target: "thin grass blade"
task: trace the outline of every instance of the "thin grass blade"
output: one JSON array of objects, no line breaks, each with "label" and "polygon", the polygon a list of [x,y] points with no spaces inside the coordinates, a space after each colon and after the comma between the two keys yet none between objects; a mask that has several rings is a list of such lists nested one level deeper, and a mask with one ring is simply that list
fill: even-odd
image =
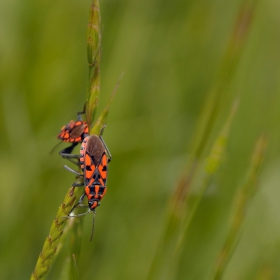
[{"label": "thin grass blade", "polygon": [[228,89],[230,85],[235,73],[248,37],[256,5],[257,0],[243,0],[241,4],[237,15],[235,24],[232,31],[226,48],[223,55],[216,79],[205,100],[201,115],[197,125],[197,129],[195,132],[192,142],[192,146],[191,150],[195,159],[200,159],[203,155],[206,146],[212,131],[221,108],[229,95]]},{"label": "thin grass blade", "polygon": [[83,228],[83,220],[85,219],[79,218],[75,218],[73,219],[72,220],[72,224],[70,237],[69,244],[70,245],[71,263],[69,269],[70,269],[69,278],[69,279],[74,280],[78,279],[78,265],[80,257],[81,249],[82,238]]},{"label": "thin grass blade", "polygon": [[246,214],[246,210],[250,201],[255,193],[257,189],[257,180],[259,176],[261,165],[263,161],[264,152],[267,145],[267,138],[264,134],[259,137],[256,143],[252,156],[251,162],[245,183],[242,185],[237,194],[233,208],[232,215],[230,222],[229,231],[228,235],[216,261],[216,265],[213,280],[221,280],[231,256],[239,240],[241,227],[244,220]]},{"label": "thin grass blade", "polygon": [[[172,279],[176,273],[176,267],[178,263],[178,260],[181,254],[182,248],[190,223],[209,184],[210,179],[214,173],[216,173],[222,162],[223,156],[224,155],[232,123],[238,107],[238,102],[235,101],[222,129],[214,143],[209,156],[205,161],[205,164],[199,174],[202,179],[200,185],[200,192],[190,209],[188,197],[183,202],[180,197],[174,197],[173,202],[172,200],[165,233],[163,238],[158,248],[158,250],[154,258],[148,279]],[[169,261],[171,256],[172,262]]]},{"label": "thin grass blade", "polygon": [[206,159],[203,167],[202,172],[199,177],[201,178],[200,182],[200,191],[197,195],[195,201],[191,204],[191,207],[187,196],[185,208],[187,208],[187,212],[185,212],[184,225],[183,229],[180,234],[180,237],[176,246],[176,251],[180,251],[183,246],[183,242],[187,234],[188,228],[199,205],[208,188],[211,179],[213,174],[217,173],[223,161],[224,156],[226,149],[233,121],[236,114],[238,108],[239,102],[237,99],[233,104],[233,105],[229,114],[225,122],[212,147],[209,155]]},{"label": "thin grass blade", "polygon": [[102,128],[106,125],[107,121],[108,114],[109,112],[110,106],[117,90],[120,84],[122,78],[124,74],[125,73],[121,73],[121,74],[116,85],[114,89],[106,106],[98,118],[90,132],[91,134],[95,134],[99,135],[100,132]]}]

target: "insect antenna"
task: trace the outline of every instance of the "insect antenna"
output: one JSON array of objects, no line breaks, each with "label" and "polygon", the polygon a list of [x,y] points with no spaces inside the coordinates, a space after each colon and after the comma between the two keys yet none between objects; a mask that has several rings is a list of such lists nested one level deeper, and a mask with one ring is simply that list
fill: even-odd
[{"label": "insect antenna", "polygon": [[93,212],[93,216],[92,229],[90,240],[91,243],[93,237],[94,231],[95,216],[95,209]]},{"label": "insect antenna", "polygon": [[56,150],[59,145],[63,143],[64,142],[59,142],[59,143],[55,145],[52,149],[49,154],[51,154]]}]

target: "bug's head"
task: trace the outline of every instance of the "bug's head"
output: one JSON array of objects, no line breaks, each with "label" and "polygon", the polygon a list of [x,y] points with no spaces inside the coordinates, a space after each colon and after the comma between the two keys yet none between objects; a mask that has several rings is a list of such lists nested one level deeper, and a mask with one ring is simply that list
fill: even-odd
[{"label": "bug's head", "polygon": [[90,210],[92,211],[96,210],[94,209],[97,208],[100,204],[96,199],[92,199],[88,201],[88,205]]}]

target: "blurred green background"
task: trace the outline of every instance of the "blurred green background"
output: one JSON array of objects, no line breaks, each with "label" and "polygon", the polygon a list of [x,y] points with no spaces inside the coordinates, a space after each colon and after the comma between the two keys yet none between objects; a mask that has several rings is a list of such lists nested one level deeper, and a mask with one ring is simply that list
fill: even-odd
[{"label": "blurred green background", "polygon": [[[101,89],[99,112],[104,108],[122,70],[125,74],[111,106],[104,138],[113,156],[109,169],[108,191],[96,214],[94,240],[89,244],[92,216],[84,217],[83,241],[78,268],[80,279],[145,279],[165,225],[168,202],[185,171],[190,154],[191,144],[206,97],[219,79],[224,56],[238,16],[241,3],[250,1],[197,0],[151,1],[101,0],[102,34]],[[55,153],[50,156],[49,151],[58,143],[56,137],[62,125],[74,118],[85,102],[88,74],[86,51],[86,32],[90,1],[36,1],[0,0],[0,81],[1,107],[0,114],[1,134],[0,159],[1,181],[0,279],[29,279],[58,208],[75,177],[62,168],[66,162]],[[238,95],[240,105],[234,121],[222,167],[212,179],[192,222],[179,264],[175,279],[210,279],[212,269],[225,238],[229,215],[237,188],[244,182],[254,144],[261,132],[266,131],[269,142],[259,182],[258,191],[250,203],[242,229],[242,237],[222,279],[280,279],[280,158],[279,130],[280,110],[280,33],[279,0],[256,1],[252,19],[237,63],[225,88],[214,131],[218,131],[227,115],[234,99]],[[62,270],[69,253],[67,236],[48,279],[64,279]],[[210,152],[207,146],[205,154]]]}]

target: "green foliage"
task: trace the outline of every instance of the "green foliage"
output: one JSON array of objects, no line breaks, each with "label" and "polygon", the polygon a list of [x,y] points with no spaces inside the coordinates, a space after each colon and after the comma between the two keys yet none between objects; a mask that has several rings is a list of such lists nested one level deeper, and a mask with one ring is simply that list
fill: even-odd
[{"label": "green foliage", "polygon": [[[1,206],[1,279],[29,279],[45,241],[44,249],[38,260],[39,272],[43,278],[51,263],[48,279],[245,279],[278,279],[280,275],[279,264],[279,193],[279,141],[280,137],[279,122],[280,87],[278,80],[280,65],[279,49],[280,44],[278,11],[280,7],[278,1],[181,1],[100,1],[102,20],[98,10],[98,3],[91,7],[88,21],[90,1],[23,2],[15,0],[0,2],[1,56],[0,72],[2,141],[0,166],[2,171]],[[90,133],[98,133],[107,122],[104,138],[113,156],[108,175],[108,191],[96,213],[94,238],[89,242],[93,215],[78,219],[57,219],[66,215],[82,190],[70,194],[69,186],[74,182],[73,175],[62,168],[66,161],[55,155],[48,154],[57,141],[56,136],[62,125],[74,118],[86,100],[87,122],[98,116]],[[122,70],[125,74],[116,96],[111,93]]]},{"label": "green foliage", "polygon": [[40,254],[34,271],[31,277],[32,280],[41,279],[45,279],[46,276],[51,266],[52,261],[57,251],[59,244],[60,239],[63,233],[67,219],[66,216],[68,216],[72,208],[75,204],[77,200],[76,192],[80,190],[75,190],[72,188],[70,188],[63,202],[59,208],[57,215],[52,224],[50,230],[48,237],[47,237]]}]

